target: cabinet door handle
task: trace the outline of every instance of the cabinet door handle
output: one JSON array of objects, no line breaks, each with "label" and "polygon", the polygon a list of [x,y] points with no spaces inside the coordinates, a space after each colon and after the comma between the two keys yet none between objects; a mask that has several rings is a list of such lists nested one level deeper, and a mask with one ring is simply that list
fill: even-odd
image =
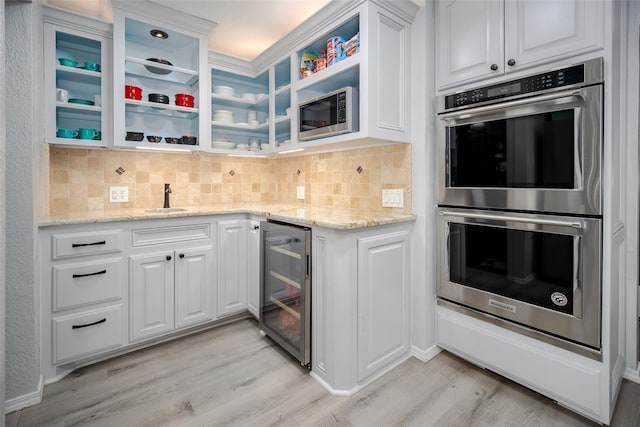
[{"label": "cabinet door handle", "polygon": [[72,248],[83,247],[89,246],[104,245],[106,244],[106,241],[102,240],[104,241],[99,241],[91,243],[80,243],[82,244],[74,243],[72,244]]},{"label": "cabinet door handle", "polygon": [[104,274],[106,274],[107,270],[105,269],[97,272],[85,274],[74,274],[73,273],[72,278],[78,278],[94,276]]},{"label": "cabinet door handle", "polygon": [[171,261],[172,260],[172,256],[171,255],[167,255],[166,258],[167,261]]},{"label": "cabinet door handle", "polygon": [[494,63],[495,64],[491,64],[490,69],[493,71],[497,71],[499,67],[498,66],[498,65]]},{"label": "cabinet door handle", "polygon": [[514,66],[516,63],[517,62],[513,59],[509,59],[507,62],[508,65],[510,66]]},{"label": "cabinet door handle", "polygon": [[108,320],[105,318],[102,319],[92,323],[80,325],[72,325],[72,329],[78,329],[92,326],[97,325],[103,323],[104,323]]},{"label": "cabinet door handle", "polygon": [[179,258],[183,259],[185,256],[182,252],[180,255],[179,253]]}]

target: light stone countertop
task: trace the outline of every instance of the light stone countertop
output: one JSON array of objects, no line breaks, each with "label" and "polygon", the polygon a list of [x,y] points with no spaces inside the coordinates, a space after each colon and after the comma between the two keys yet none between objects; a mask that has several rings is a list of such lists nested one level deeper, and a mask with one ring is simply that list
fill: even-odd
[{"label": "light stone countertop", "polygon": [[249,204],[205,206],[196,206],[188,207],[183,211],[149,213],[144,209],[125,209],[102,211],[87,211],[70,213],[65,215],[51,215],[43,217],[39,222],[40,227],[122,221],[158,219],[230,214],[244,214],[257,215],[287,222],[294,222],[298,224],[342,230],[348,230],[379,226],[389,224],[415,221],[416,217],[412,214],[399,214],[335,208],[317,207],[306,205],[278,204],[271,203],[267,204]]}]

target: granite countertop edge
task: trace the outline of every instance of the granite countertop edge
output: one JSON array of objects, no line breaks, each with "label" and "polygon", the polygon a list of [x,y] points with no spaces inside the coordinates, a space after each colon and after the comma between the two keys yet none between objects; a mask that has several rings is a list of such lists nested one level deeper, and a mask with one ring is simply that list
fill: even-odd
[{"label": "granite countertop edge", "polygon": [[416,216],[412,214],[404,214],[377,212],[365,212],[360,210],[338,209],[305,206],[301,207],[293,205],[279,205],[277,206],[244,206],[222,207],[190,207],[183,211],[149,213],[144,209],[125,209],[118,211],[88,211],[72,213],[65,215],[52,215],[43,217],[39,222],[39,227],[44,227],[125,221],[145,220],[238,214],[243,214],[261,216],[276,220],[304,225],[343,230],[349,230],[381,226],[384,225],[416,221]]}]

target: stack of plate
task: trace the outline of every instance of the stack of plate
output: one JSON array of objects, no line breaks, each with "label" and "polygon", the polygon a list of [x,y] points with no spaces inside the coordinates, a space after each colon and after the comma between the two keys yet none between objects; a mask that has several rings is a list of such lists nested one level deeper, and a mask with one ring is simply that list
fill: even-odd
[{"label": "stack of plate", "polygon": [[229,110],[214,110],[213,120],[217,122],[230,123],[234,123],[233,112]]},{"label": "stack of plate", "polygon": [[252,93],[246,93],[242,95],[242,99],[251,102],[255,102],[256,100],[256,95]]},{"label": "stack of plate", "polygon": [[229,140],[227,139],[222,139],[214,138],[211,143],[212,147],[212,148],[223,149],[232,149],[235,147],[235,143],[229,142]]},{"label": "stack of plate", "polygon": [[153,93],[148,95],[148,98],[150,102],[154,102],[158,103],[169,104],[169,97],[166,95]]},{"label": "stack of plate", "polygon": [[234,90],[232,87],[226,86],[214,86],[214,88],[213,92],[216,94],[225,96],[229,97],[233,97],[234,95]]}]

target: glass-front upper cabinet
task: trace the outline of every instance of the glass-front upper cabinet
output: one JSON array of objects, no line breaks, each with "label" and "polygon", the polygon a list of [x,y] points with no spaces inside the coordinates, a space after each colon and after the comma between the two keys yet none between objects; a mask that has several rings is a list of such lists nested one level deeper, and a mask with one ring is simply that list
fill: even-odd
[{"label": "glass-front upper cabinet", "polygon": [[177,11],[157,5],[152,8],[153,18],[139,10],[140,5],[133,2],[129,4],[114,2],[114,144],[118,146],[164,150],[206,150],[210,149],[209,100],[210,87],[207,61],[207,35],[214,24],[196,17],[185,15]]},{"label": "glass-front upper cabinet", "polygon": [[45,113],[45,142],[53,144],[88,147],[100,147],[109,145],[111,140],[110,123],[110,73],[111,41],[108,35],[110,31],[108,24],[50,8],[44,8],[44,55],[45,93],[44,97]]}]

